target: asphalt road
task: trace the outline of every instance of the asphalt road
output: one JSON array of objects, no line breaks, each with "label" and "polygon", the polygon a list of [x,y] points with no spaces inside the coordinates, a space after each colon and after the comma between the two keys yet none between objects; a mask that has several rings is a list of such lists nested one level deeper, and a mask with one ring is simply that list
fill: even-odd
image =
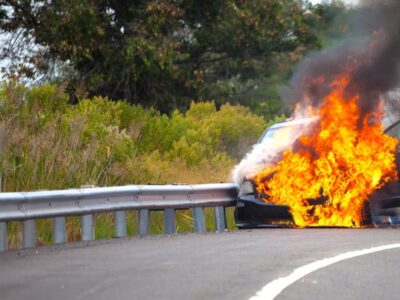
[{"label": "asphalt road", "polygon": [[[0,299],[27,299],[32,300],[61,299],[193,299],[248,299],[253,296],[268,283],[280,277],[289,275],[296,268],[321,259],[331,257],[345,252],[400,242],[400,229],[264,229],[226,233],[193,234],[170,236],[161,236],[76,244],[60,247],[40,248],[32,250],[0,254]],[[400,248],[352,258],[320,269],[306,276],[284,289],[275,299],[398,299],[400,294]]]}]

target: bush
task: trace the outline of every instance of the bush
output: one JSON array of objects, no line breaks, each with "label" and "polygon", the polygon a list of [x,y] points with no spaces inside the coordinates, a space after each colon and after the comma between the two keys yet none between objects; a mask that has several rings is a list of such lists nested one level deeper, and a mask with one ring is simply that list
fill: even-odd
[{"label": "bush", "polygon": [[[83,99],[76,105],[69,105],[62,87],[51,85],[29,88],[20,85],[3,83],[0,87],[0,167],[3,191],[27,191],[31,190],[72,188],[87,185],[107,186],[128,184],[201,183],[230,181],[230,171],[241,157],[258,138],[266,126],[265,120],[251,113],[247,107],[224,105],[218,110],[213,102],[193,103],[185,114],[175,110],[170,116],[161,114],[153,109],[147,109],[121,101],[113,102],[101,97],[90,99]],[[97,214],[96,238],[112,236],[112,216],[108,214]],[[38,240],[40,244],[50,243],[52,238],[50,220],[40,220],[38,224]],[[69,241],[79,239],[79,221],[75,218],[68,218],[67,231]],[[19,223],[11,222],[9,246],[14,249],[19,243]],[[177,216],[178,230],[190,230],[191,216],[181,211]],[[229,228],[234,228],[232,214],[228,218]],[[162,221],[159,221],[155,232],[160,232]],[[130,212],[129,222],[133,222],[134,212]],[[131,231],[137,225],[130,224]]]},{"label": "bush", "polygon": [[123,101],[117,102],[110,101],[106,98],[83,99],[76,105],[67,104],[67,97],[61,87],[50,85],[28,88],[19,85],[3,83],[0,89],[0,107],[1,169],[4,191],[11,191],[70,188],[88,184],[101,186],[108,185],[157,183],[196,183],[229,181],[232,168],[258,138],[267,125],[261,117],[252,114],[246,107],[225,104],[218,110],[213,102],[193,103],[186,113],[175,111],[169,116],[160,113],[153,109],[144,109],[140,106],[129,104]]}]

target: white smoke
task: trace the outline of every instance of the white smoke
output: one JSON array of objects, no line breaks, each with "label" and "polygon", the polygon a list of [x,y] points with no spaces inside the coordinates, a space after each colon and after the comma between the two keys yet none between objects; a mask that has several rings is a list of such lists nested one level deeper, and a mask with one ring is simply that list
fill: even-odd
[{"label": "white smoke", "polygon": [[383,122],[383,127],[386,128],[395,122],[399,120],[400,120],[400,88],[394,90],[389,92],[385,97],[384,117]]},{"label": "white smoke", "polygon": [[252,149],[246,156],[234,169],[232,173],[232,177],[234,182],[238,184],[242,183],[244,179],[249,178],[261,171],[264,166],[273,162],[279,155],[282,151],[290,146],[290,145],[279,147],[275,147],[268,142],[270,141],[266,141],[254,145]]},{"label": "white smoke", "polygon": [[234,169],[232,173],[232,178],[235,183],[240,184],[242,183],[244,179],[249,179],[264,169],[267,165],[272,165],[277,162],[284,151],[290,149],[299,136],[307,133],[312,124],[314,124],[318,118],[306,118],[306,113],[298,111],[294,119],[286,122],[276,124],[270,127],[263,135],[259,143],[255,144],[252,149],[238,165]]}]

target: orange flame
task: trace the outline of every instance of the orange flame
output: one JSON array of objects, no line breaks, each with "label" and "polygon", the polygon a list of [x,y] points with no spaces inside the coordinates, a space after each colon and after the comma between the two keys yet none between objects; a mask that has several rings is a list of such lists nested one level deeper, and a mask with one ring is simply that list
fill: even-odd
[{"label": "orange flame", "polygon": [[[268,195],[262,201],[289,206],[296,225],[301,227],[310,226],[334,226],[357,227],[362,226],[362,212],[363,206],[371,193],[388,182],[397,179],[395,160],[395,149],[397,145],[397,139],[384,134],[380,121],[383,115],[377,113],[362,117],[357,103],[358,95],[349,98],[345,96],[345,89],[349,81],[350,75],[341,75],[330,85],[334,89],[325,98],[320,108],[307,108],[309,116],[319,116],[320,124],[309,134],[304,134],[299,137],[294,148],[283,152],[280,161],[264,166],[262,171],[253,177],[259,195]],[[310,205],[313,199],[321,199],[320,205]],[[360,117],[362,124],[360,127]]]}]

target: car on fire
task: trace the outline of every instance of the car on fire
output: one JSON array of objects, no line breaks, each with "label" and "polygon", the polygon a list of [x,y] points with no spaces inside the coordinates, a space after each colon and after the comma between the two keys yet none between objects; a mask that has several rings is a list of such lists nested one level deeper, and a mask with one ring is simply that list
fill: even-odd
[{"label": "car on fire", "polygon": [[[235,210],[235,218],[236,224],[239,229],[260,227],[290,227],[294,225],[293,219],[288,206],[266,203],[260,199],[266,196],[258,194],[256,187],[253,181],[237,171],[240,181],[239,192]],[[385,225],[400,224],[400,147],[398,144],[396,152],[396,159],[397,171],[399,180],[390,182],[386,184],[380,189],[374,192],[365,203],[363,211],[363,225],[367,225],[380,226]],[[275,124],[265,130],[255,147],[262,148],[258,151],[268,151],[272,148],[287,147],[316,120],[308,118],[294,121],[289,121]],[[385,133],[394,137],[400,140],[400,119],[385,129]],[[317,199],[309,199],[309,205],[322,205],[326,200],[322,196]],[[282,142],[282,145],[272,145],[277,139],[273,139],[284,132],[283,136],[290,139]],[[264,161],[257,161],[255,165],[261,165]],[[241,164],[246,165],[248,161]]]}]

